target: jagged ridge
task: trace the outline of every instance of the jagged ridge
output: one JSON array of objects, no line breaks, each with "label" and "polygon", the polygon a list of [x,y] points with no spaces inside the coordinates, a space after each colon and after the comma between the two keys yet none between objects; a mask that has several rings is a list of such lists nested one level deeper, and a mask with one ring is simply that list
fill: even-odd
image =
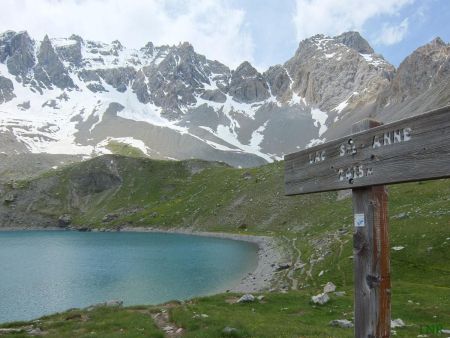
[{"label": "jagged ridge", "polygon": [[8,150],[92,155],[108,153],[106,145],[113,140],[134,145],[153,158],[185,159],[193,157],[212,160],[221,160],[233,165],[253,166],[280,158],[283,154],[344,134],[355,120],[369,115],[388,120],[395,116],[387,113],[395,106],[396,118],[450,102],[445,93],[435,95],[421,104],[410,105],[425,88],[432,91],[448,82],[449,46],[439,39],[419,49],[401,64],[398,71],[378,54],[357,32],[348,32],[336,37],[317,35],[301,42],[294,56],[283,65],[276,65],[261,73],[246,61],[233,70],[220,62],[210,60],[196,52],[188,42],[174,46],[155,46],[150,42],[139,50],[127,49],[118,40],[108,44],[86,40],[74,35],[68,38],[51,39],[47,35],[42,42],[33,40],[26,32],[8,31],[0,35],[0,105],[2,142],[11,141],[12,134],[17,143]]}]

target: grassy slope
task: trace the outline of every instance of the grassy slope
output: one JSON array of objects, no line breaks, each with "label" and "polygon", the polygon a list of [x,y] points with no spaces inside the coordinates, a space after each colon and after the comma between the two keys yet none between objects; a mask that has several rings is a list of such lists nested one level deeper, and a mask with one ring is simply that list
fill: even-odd
[{"label": "grassy slope", "polygon": [[[202,162],[169,162],[113,157],[115,168],[123,180],[121,187],[80,198],[79,209],[71,208],[69,189],[74,176],[91,172],[106,171],[104,161],[96,160],[64,169],[47,175],[58,176],[58,183],[49,194],[60,196],[58,203],[50,205],[44,201],[41,206],[46,213],[58,215],[63,210],[72,214],[77,223],[97,227],[116,227],[121,225],[171,227],[176,226],[219,231],[240,231],[245,227],[246,233],[269,234],[280,238],[286,250],[290,252],[293,262],[306,264],[301,270],[281,273],[285,284],[300,288],[286,294],[272,293],[266,295],[267,302],[247,305],[229,304],[225,301],[231,295],[221,295],[194,300],[186,305],[170,308],[171,318],[176,324],[187,329],[186,337],[217,337],[225,326],[238,327],[241,337],[350,337],[352,330],[331,328],[326,325],[331,319],[352,318],[352,220],[351,201],[347,199],[336,201],[336,193],[289,197],[283,196],[283,163],[277,163],[258,168],[241,170],[216,165],[212,167]],[[391,246],[404,246],[402,251],[392,251],[393,317],[400,317],[411,326],[396,330],[399,337],[418,336],[421,325],[440,324],[450,328],[450,249],[450,180],[435,181],[405,184],[389,187]],[[317,294],[326,281],[332,281],[341,289],[348,293],[342,298],[333,297],[332,302],[324,307],[312,307],[309,303],[310,295]],[[141,313],[130,313],[134,319],[121,324],[130,330],[141,325]],[[118,213],[119,219],[106,223],[101,220],[106,213]],[[208,318],[193,318],[194,313],[208,313]],[[118,318],[130,310],[114,310]],[[206,168],[199,173],[193,174],[193,168]],[[26,188],[34,183],[21,184]],[[406,217],[395,217],[404,213]],[[51,325],[59,325],[57,320]]]},{"label": "grassy slope", "polygon": [[115,141],[111,141],[107,144],[106,149],[110,150],[113,154],[115,154],[132,157],[146,157],[146,155],[139,149],[128,144],[121,142]]}]

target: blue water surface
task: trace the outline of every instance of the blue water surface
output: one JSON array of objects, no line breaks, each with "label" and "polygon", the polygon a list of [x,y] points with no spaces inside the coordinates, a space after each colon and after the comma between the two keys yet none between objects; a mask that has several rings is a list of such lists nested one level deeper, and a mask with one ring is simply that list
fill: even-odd
[{"label": "blue water surface", "polygon": [[231,240],[187,235],[154,233],[108,233],[52,231],[24,231],[22,232],[0,232],[0,322],[19,320],[26,320],[75,307],[85,307],[95,303],[113,299],[123,300],[125,305],[144,304],[155,304],[175,299],[183,299],[223,291],[237,283],[245,274],[255,268],[257,261],[257,248],[253,244]]}]

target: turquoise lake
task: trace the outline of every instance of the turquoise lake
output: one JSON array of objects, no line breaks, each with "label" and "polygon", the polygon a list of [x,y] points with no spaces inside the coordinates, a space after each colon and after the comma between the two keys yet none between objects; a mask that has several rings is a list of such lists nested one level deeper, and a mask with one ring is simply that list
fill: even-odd
[{"label": "turquoise lake", "polygon": [[123,300],[125,305],[146,304],[155,304],[175,299],[181,300],[196,296],[210,294],[223,291],[237,284],[245,275],[257,266],[257,247],[249,243],[231,240],[187,235],[152,233],[109,233],[50,231],[28,231],[26,232],[0,232],[0,322],[30,319],[75,307],[85,307],[96,303],[114,299]]}]

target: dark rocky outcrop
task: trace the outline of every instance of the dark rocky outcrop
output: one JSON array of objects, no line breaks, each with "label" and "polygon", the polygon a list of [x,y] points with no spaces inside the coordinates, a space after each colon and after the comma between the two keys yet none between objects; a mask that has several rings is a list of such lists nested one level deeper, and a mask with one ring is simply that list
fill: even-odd
[{"label": "dark rocky outcrop", "polygon": [[11,80],[0,75],[0,104],[11,100],[16,96],[14,93],[14,88],[13,83]]},{"label": "dark rocky outcrop", "polygon": [[69,40],[73,40],[74,42],[75,43],[56,47],[56,51],[62,60],[70,63],[75,66],[81,66],[82,60],[82,56],[81,49],[83,40],[80,37],[76,36],[72,37],[74,38],[69,38]]},{"label": "dark rocky outcrop", "polygon": [[226,95],[221,92],[221,91],[217,89],[215,90],[205,90],[205,91],[201,96],[201,98],[206,100],[220,103],[224,103],[226,100]]},{"label": "dark rocky outcrop", "polygon": [[145,55],[149,56],[153,56],[154,50],[154,44],[152,42],[148,42],[145,46],[140,49]]},{"label": "dark rocky outcrop", "polygon": [[9,56],[10,56],[11,50],[10,43],[13,36],[17,33],[13,31],[7,31],[5,32],[0,34],[0,62],[4,63]]},{"label": "dark rocky outcrop", "polygon": [[222,88],[226,89],[229,69],[225,66],[216,61],[209,61],[202,55],[197,54],[189,43],[186,42],[175,47],[163,47],[158,49],[156,59],[161,55],[165,55],[161,62],[143,68],[137,73],[136,78],[133,84],[133,90],[141,102],[146,103],[151,102],[163,108],[163,114],[167,117],[171,119],[179,118],[182,113],[181,108],[194,104],[196,101],[195,94],[202,93],[209,99],[223,101],[223,96],[219,93],[204,93],[204,84],[211,84],[211,78],[219,82]]},{"label": "dark rocky outcrop", "polygon": [[18,108],[22,110],[26,110],[30,109],[31,105],[30,101],[25,101],[17,105]]},{"label": "dark rocky outcrop", "polygon": [[63,64],[56,53],[47,34],[42,42],[37,56],[38,60],[38,64],[35,68],[35,78],[47,87],[55,86],[62,89],[69,89],[75,87],[73,82]]},{"label": "dark rocky outcrop", "polygon": [[105,82],[113,87],[120,92],[125,92],[132,81],[135,77],[136,73],[135,69],[131,67],[119,67],[121,68],[101,69],[97,70],[96,72]]},{"label": "dark rocky outcrop", "polygon": [[276,96],[277,98],[281,100],[283,95],[289,90],[291,82],[288,74],[285,68],[280,65],[275,66],[271,67],[263,74],[269,84],[272,95]]},{"label": "dark rocky outcrop", "polygon": [[26,31],[17,33],[9,31],[0,36],[0,61],[4,62],[5,60],[9,71],[12,75],[21,76],[26,76],[35,63],[34,52],[34,43]]},{"label": "dark rocky outcrop", "polygon": [[365,39],[361,36],[359,32],[353,31],[349,31],[351,32],[346,32],[340,35],[335,37],[334,40],[343,44],[350,48],[351,48],[362,54],[371,54],[375,53],[373,49]]},{"label": "dark rocky outcrop", "polygon": [[238,102],[251,103],[261,101],[267,99],[270,95],[268,90],[268,86],[262,75],[247,61],[239,65],[237,69],[232,73],[229,91],[230,95]]},{"label": "dark rocky outcrop", "polygon": [[73,189],[81,196],[86,196],[90,194],[99,193],[117,186],[120,185],[121,181],[120,177],[116,175],[101,168],[92,168],[89,172],[78,175],[74,175],[71,181]]}]

